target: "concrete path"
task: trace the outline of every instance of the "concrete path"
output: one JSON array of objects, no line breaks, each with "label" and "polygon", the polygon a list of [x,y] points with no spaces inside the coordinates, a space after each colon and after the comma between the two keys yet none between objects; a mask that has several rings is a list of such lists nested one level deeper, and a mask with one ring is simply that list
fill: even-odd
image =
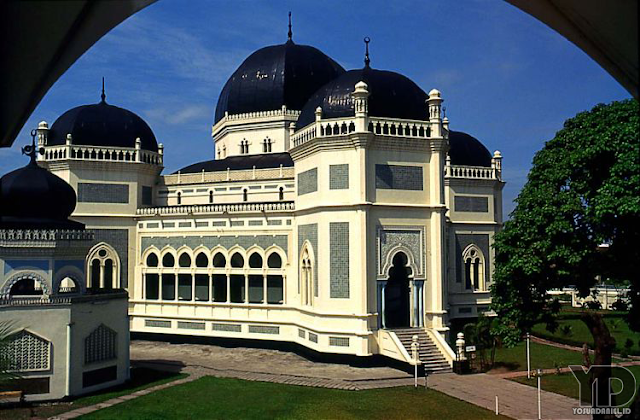
[{"label": "concrete path", "polygon": [[[340,364],[312,362],[296,354],[277,350],[236,347],[230,348],[211,345],[187,344],[174,344],[163,342],[131,341],[131,358],[134,365],[190,374],[186,378],[140,391],[92,406],[77,409],[57,416],[56,419],[70,419],[162,389],[197,379],[203,376],[227,377],[247,380],[348,390],[357,390],[414,385],[413,375],[390,367],[369,367],[363,368]],[[519,419],[537,419],[537,389],[495,376],[483,374],[475,375],[436,374],[428,377],[428,386],[446,394],[493,411],[495,410],[495,396],[498,395],[500,414]],[[573,415],[572,408],[578,406],[578,400],[542,391],[542,411],[544,419],[575,419],[580,417]],[[419,385],[424,387],[424,378],[420,378]]]},{"label": "concrete path", "polygon": [[60,420],[73,419],[102,409],[146,395],[158,390],[164,389],[172,386],[186,383],[197,379],[200,377],[196,375],[190,375],[190,376],[171,382],[159,385],[134,392],[128,395],[121,396],[93,405],[83,407],[66,412],[53,417],[50,417],[49,420]]},{"label": "concrete path", "polygon": [[[468,375],[440,374],[428,377],[428,387],[449,395],[491,410],[495,410],[495,397],[498,396],[499,408],[499,413],[517,419],[538,419],[537,402],[537,388],[500,378],[494,375],[482,374]],[[578,400],[550,392],[542,391],[541,396],[542,419],[569,419],[592,418],[588,416],[578,416],[573,414],[573,408],[579,406]]]}]

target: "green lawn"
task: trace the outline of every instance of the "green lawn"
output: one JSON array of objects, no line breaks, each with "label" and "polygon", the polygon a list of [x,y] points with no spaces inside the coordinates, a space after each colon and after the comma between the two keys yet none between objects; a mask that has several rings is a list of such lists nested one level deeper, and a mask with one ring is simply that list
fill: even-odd
[{"label": "green lawn", "polygon": [[[531,370],[541,368],[545,369],[559,367],[566,367],[572,364],[582,364],[582,356],[580,352],[573,351],[542,344],[530,342],[531,360]],[[505,368],[508,370],[527,370],[526,353],[526,343],[522,342],[512,348],[500,348],[496,350],[495,364],[494,368]],[[491,354],[487,351],[487,360]]]},{"label": "green lawn", "polygon": [[62,402],[51,404],[32,404],[24,406],[12,408],[0,408],[0,419],[9,419],[16,420],[29,419],[34,417],[45,418],[86,406],[95,404],[120,396],[130,394],[138,390],[147,388],[179,379],[185,377],[186,375],[144,368],[135,368],[131,370],[131,379],[127,383],[104,391],[78,398],[72,401]]},{"label": "green lawn", "polygon": [[416,418],[427,419],[460,418],[487,419],[502,418],[489,411],[432,390],[408,387],[358,391],[347,391],[210,377],[204,377],[195,381],[169,388],[83,416],[87,419],[160,419],[197,418],[252,419],[410,419]]},{"label": "green lawn", "polygon": [[[573,311],[563,311],[560,316],[562,318],[559,320],[560,328],[554,333],[547,331],[545,324],[537,324],[533,329],[534,336],[535,335],[555,341],[562,342],[580,347],[586,342],[591,345],[593,344],[593,339],[591,334],[583,321],[579,319],[579,312]],[[627,339],[631,339],[633,343],[630,354],[640,354],[640,334],[630,330],[628,325],[625,321],[625,315],[618,313],[605,314],[605,322],[609,328],[610,332],[615,339],[617,344],[617,352],[623,349]],[[568,324],[571,328],[571,332],[568,336],[563,334],[561,328]]]},{"label": "green lawn", "polygon": [[[542,389],[548,391],[568,396],[577,399],[579,396],[579,390],[578,383],[574,376],[570,373],[565,373],[557,375],[543,375],[541,384]],[[511,379],[514,381],[532,386],[537,387],[537,379],[535,378],[528,379],[525,377]],[[627,367],[636,378],[636,384],[640,390],[640,366]],[[584,397],[584,401],[591,401],[591,396],[587,389],[587,392],[583,392]],[[614,392],[619,390],[615,388],[619,385],[617,382],[613,382],[614,386]]]}]

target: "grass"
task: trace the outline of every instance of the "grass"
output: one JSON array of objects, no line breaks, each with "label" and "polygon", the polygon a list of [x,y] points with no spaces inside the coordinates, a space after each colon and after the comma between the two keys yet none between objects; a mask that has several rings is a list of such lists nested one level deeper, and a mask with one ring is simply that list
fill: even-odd
[{"label": "grass", "polygon": [[136,391],[176,380],[186,376],[185,374],[180,374],[144,368],[135,368],[131,370],[131,379],[126,383],[100,392],[77,398],[73,400],[48,404],[27,404],[11,408],[0,408],[0,419],[13,419],[17,420],[28,419],[35,417],[42,418],[50,417],[65,412],[86,406],[96,404],[117,397],[130,394]]},{"label": "grass", "polygon": [[[560,367],[566,367],[572,364],[582,364],[582,356],[580,352],[573,351],[542,344],[530,342],[531,362],[531,369],[536,369],[540,368],[544,369]],[[501,368],[504,370],[514,371],[527,369],[526,352],[526,343],[522,342],[511,348],[500,348],[496,350],[496,355],[494,368]],[[487,360],[490,354],[488,350],[486,354]]]},{"label": "grass", "polygon": [[[543,390],[567,396],[575,399],[579,399],[579,390],[578,383],[574,376],[570,373],[561,373],[563,374],[551,375],[543,375],[541,382],[541,386]],[[535,378],[527,379],[525,376],[520,378],[513,378],[511,380],[531,386],[537,387],[537,379]],[[631,366],[626,368],[628,368],[636,378],[636,384],[640,390],[640,366]],[[591,401],[591,396],[588,390],[582,394],[584,394],[583,401],[586,403]],[[619,391],[616,387],[618,383],[613,381],[614,391]]]},{"label": "grass", "polygon": [[87,419],[133,419],[137,420],[152,419],[202,418],[211,419],[274,419],[410,419],[414,418],[429,419],[457,418],[492,419],[499,418],[492,412],[435,391],[409,387],[356,391],[350,391],[238,380],[225,378],[204,377],[195,381],[158,391],[142,397],[95,412],[83,417]]},{"label": "grass", "polygon": [[[586,342],[593,346],[593,338],[585,323],[579,318],[580,312],[573,310],[571,311],[564,311],[560,314],[559,327],[554,333],[549,332],[546,328],[545,324],[539,324],[535,325],[532,331],[534,335],[551,340],[580,347]],[[631,331],[625,319],[626,315],[618,312],[614,313],[604,314],[604,320],[616,342],[616,352],[620,352],[624,347],[627,339],[631,339],[633,346],[631,347],[630,354],[640,354],[640,333]],[[567,336],[563,335],[561,328],[567,325],[571,327],[571,334]]]}]

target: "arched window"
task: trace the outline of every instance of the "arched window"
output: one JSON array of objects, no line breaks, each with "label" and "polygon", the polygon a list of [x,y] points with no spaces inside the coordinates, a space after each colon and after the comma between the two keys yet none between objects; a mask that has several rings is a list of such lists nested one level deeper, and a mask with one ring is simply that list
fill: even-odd
[{"label": "arched window", "polygon": [[113,280],[113,261],[110,259],[106,259],[104,263],[104,268],[103,272],[104,278],[104,287],[105,289],[109,289],[113,288],[114,281]]},{"label": "arched window", "polygon": [[244,202],[248,201],[248,191],[249,190],[245,189],[243,191],[243,200]]},{"label": "arched window", "polygon": [[100,260],[98,259],[94,259],[91,264],[91,269],[90,284],[92,288],[97,289],[100,287],[100,275],[101,271]]},{"label": "arched window", "polygon": [[173,255],[170,253],[166,253],[163,257],[162,259],[162,263],[163,267],[174,267],[175,263],[175,259]]},{"label": "arched window", "polygon": [[279,199],[280,201],[284,200],[284,189],[285,188],[281,187],[279,189]]},{"label": "arched window", "polygon": [[146,260],[146,265],[149,267],[157,267],[159,262],[158,257],[155,253],[150,253],[152,254],[149,254]]},{"label": "arched window", "polygon": [[41,284],[36,279],[32,278],[24,278],[14,283],[9,292],[9,296],[36,296],[43,295],[44,292]]},{"label": "arched window", "polygon": [[209,191],[209,203],[213,203],[213,191]]},{"label": "arched window", "polygon": [[238,268],[242,268],[244,265],[244,259],[242,255],[237,252],[232,255],[231,260],[231,267]]},{"label": "arched window", "polygon": [[465,288],[468,290],[485,290],[484,277],[484,257],[481,251],[477,246],[472,244],[465,249],[463,253],[462,259],[464,267],[464,278]]},{"label": "arched window", "polygon": [[181,205],[181,192],[178,192],[177,195],[177,204],[180,205]]},{"label": "arched window", "polygon": [[[88,262],[89,269],[87,271],[90,273],[88,287],[92,289],[115,289],[120,287],[120,261],[118,255],[110,245],[105,243],[97,244],[89,253]],[[149,258],[146,260],[149,262]]]},{"label": "arched window", "polygon": [[261,256],[256,252],[252,253],[249,259],[249,264],[250,268],[262,268],[263,264],[263,260]]},{"label": "arched window", "polygon": [[62,294],[69,293],[75,293],[79,291],[79,289],[76,284],[76,283],[73,279],[69,277],[66,277],[61,280],[60,285],[58,291],[58,293]]},{"label": "arched window", "polygon": [[209,262],[208,258],[206,254],[202,252],[200,252],[196,257],[196,266],[200,268],[205,268],[208,266]]},{"label": "arched window", "polygon": [[308,248],[306,246],[303,250],[301,262],[301,291],[302,303],[305,305],[313,305],[314,288],[313,267],[313,262]]},{"label": "arched window", "polygon": [[179,260],[179,266],[182,267],[190,267],[191,265],[191,257],[185,252],[184,252],[180,255]]},{"label": "arched window", "polygon": [[267,262],[268,267],[271,268],[281,268],[282,266],[282,260],[279,254],[275,252],[273,252],[273,253],[269,255]]},{"label": "arched window", "polygon": [[217,268],[224,268],[226,265],[226,259],[224,255],[222,253],[218,252],[219,253],[216,253],[213,259],[213,266]]}]

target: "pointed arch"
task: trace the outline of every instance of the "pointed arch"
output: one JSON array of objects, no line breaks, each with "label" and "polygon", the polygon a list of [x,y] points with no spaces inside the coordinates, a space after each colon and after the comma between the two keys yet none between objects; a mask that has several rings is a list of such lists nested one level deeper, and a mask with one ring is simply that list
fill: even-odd
[{"label": "pointed arch", "polygon": [[299,278],[299,289],[303,306],[304,305],[313,306],[314,292],[317,287],[316,281],[318,280],[314,278],[315,257],[313,248],[309,240],[304,240],[301,250],[299,264],[300,269]]},{"label": "pointed arch", "polygon": [[3,349],[3,355],[7,357],[7,362],[6,370],[20,372],[28,371],[46,371],[50,369],[51,349],[51,342],[45,338],[26,329],[23,329],[10,335],[7,339],[7,344]]},{"label": "pointed arch", "polygon": [[485,280],[485,256],[477,245],[471,244],[466,247],[462,253],[462,276],[464,280],[465,289],[470,290],[478,290],[483,291],[486,289]]},{"label": "pointed arch", "polygon": [[87,255],[86,264],[86,271],[89,275],[86,283],[88,288],[105,288],[109,289],[121,287],[120,280],[120,270],[121,264],[119,255],[111,245],[105,242],[100,242],[91,248]]}]

